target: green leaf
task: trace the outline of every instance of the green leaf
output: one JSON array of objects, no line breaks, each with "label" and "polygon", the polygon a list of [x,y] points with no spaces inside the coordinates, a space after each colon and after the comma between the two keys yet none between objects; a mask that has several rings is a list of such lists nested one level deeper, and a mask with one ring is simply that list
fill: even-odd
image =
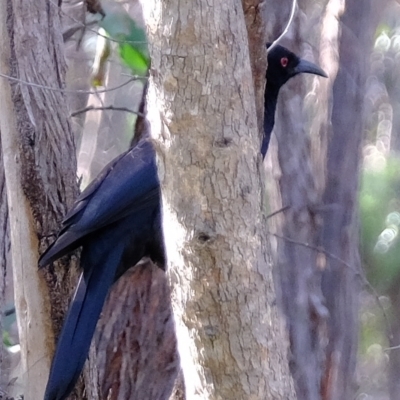
[{"label": "green leaf", "polygon": [[127,42],[125,43],[119,43],[119,53],[121,58],[126,65],[126,66],[130,68],[133,73],[138,75],[145,76],[147,73],[149,66],[149,61],[145,54],[141,53],[139,49],[134,47]]},{"label": "green leaf", "polygon": [[119,53],[122,60],[133,73],[142,76],[146,75],[150,64],[150,59],[148,51],[147,40],[145,31],[133,20],[120,4],[113,2],[105,2],[102,4],[105,12],[105,17],[98,24],[106,31],[110,38],[118,43]]}]

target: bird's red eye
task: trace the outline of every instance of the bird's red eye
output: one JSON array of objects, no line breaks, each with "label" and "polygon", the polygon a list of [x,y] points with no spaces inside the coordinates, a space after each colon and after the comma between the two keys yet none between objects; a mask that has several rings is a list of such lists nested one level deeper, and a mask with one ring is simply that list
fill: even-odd
[{"label": "bird's red eye", "polygon": [[282,57],[284,58],[281,58],[280,62],[281,60],[281,63],[282,67],[286,68],[288,64],[288,58],[286,57]]}]

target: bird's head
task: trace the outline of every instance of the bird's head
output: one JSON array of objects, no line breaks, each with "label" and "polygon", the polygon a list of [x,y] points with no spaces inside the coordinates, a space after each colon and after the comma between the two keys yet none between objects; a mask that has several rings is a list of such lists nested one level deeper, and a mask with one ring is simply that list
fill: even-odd
[{"label": "bird's head", "polygon": [[[268,50],[268,57],[267,80],[268,84],[273,85],[278,89],[286,83],[291,78],[301,73],[308,73],[318,75],[323,77],[327,77],[327,75],[321,68],[314,64],[298,57],[297,55],[280,45],[275,45],[270,52]],[[271,45],[268,42],[267,48]]]}]

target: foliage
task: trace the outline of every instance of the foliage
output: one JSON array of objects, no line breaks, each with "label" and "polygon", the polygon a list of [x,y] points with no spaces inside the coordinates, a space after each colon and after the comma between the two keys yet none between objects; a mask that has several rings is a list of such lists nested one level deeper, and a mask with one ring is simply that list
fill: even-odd
[{"label": "foliage", "polygon": [[133,73],[141,76],[145,76],[150,65],[150,61],[147,44],[147,40],[145,32],[129,15],[121,6],[117,7],[114,4],[112,8],[105,7],[105,17],[100,21],[99,25],[106,31],[110,38],[117,43],[119,54],[123,62]]},{"label": "foliage", "polygon": [[400,277],[400,242],[399,238],[400,220],[400,160],[394,156],[386,159],[382,156],[375,154],[375,166],[369,166],[363,171],[362,180],[362,186],[360,194],[360,207],[362,231],[361,238],[361,245],[362,253],[369,280],[385,293]]}]

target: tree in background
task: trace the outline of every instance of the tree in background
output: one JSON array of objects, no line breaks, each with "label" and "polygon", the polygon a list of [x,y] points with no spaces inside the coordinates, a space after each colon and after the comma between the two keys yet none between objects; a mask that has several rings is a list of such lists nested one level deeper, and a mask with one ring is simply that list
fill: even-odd
[{"label": "tree in background", "polygon": [[[357,356],[359,277],[361,269],[358,253],[358,214],[357,193],[361,143],[364,132],[364,107],[365,83],[367,76],[367,57],[372,43],[371,4],[365,1],[361,10],[358,3],[350,0],[345,2],[329,1],[325,9],[316,7],[314,2],[300,1],[300,11],[292,30],[292,41],[306,49],[303,39],[304,32],[309,32],[316,48],[320,40],[322,66],[331,78],[327,82],[315,83],[312,91],[306,95],[299,83],[292,82],[281,98],[279,125],[276,134],[278,144],[277,157],[272,163],[279,164],[279,201],[276,191],[272,198],[272,210],[284,207],[284,213],[274,227],[277,250],[276,260],[283,308],[286,314],[291,346],[291,369],[296,385],[297,396],[301,399],[346,399],[354,396],[354,376]],[[305,119],[303,110],[304,98],[309,111],[318,111],[318,115],[308,126],[308,130],[303,130]],[[318,21],[322,22],[317,37],[310,32]],[[275,4],[276,15],[281,15],[283,6]]]}]

